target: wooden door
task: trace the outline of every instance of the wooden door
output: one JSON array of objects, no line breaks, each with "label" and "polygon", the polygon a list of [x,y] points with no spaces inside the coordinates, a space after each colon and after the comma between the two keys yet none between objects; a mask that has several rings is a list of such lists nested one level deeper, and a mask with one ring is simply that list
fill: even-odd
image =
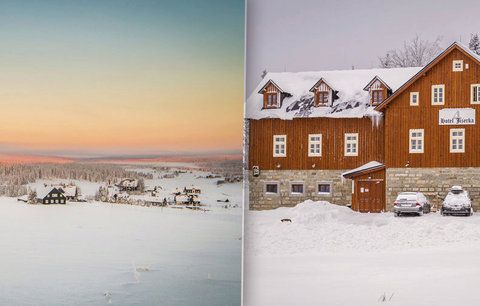
[{"label": "wooden door", "polygon": [[380,180],[358,180],[358,211],[363,212],[380,212],[384,209],[385,205],[384,192],[384,180]]}]

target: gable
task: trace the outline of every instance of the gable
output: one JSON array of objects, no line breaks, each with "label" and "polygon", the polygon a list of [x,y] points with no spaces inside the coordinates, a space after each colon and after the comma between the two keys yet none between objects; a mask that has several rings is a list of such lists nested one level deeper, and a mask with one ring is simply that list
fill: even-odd
[{"label": "gable", "polygon": [[464,62],[469,64],[469,70],[472,71],[480,66],[480,56],[473,54],[468,48],[457,43],[454,43],[450,46],[405,83],[389,97],[384,101],[374,108],[376,111],[384,111],[389,105],[391,103],[408,89],[423,78],[431,73],[431,71],[440,65],[442,65],[442,73],[445,80],[444,83],[447,83],[447,77],[456,73],[456,75],[449,79],[455,81],[456,78],[461,79],[462,75],[461,73],[452,72],[452,59],[462,59]]},{"label": "gable", "polygon": [[308,91],[312,92],[319,91],[329,91],[334,89],[322,78]]},{"label": "gable", "polygon": [[272,92],[280,92],[280,93],[284,92],[274,81],[270,80],[257,92],[260,94],[262,94]]}]

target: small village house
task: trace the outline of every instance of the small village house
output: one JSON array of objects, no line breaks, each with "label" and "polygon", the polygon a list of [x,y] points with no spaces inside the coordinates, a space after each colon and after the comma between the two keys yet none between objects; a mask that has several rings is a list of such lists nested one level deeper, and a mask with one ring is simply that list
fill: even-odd
[{"label": "small village house", "polygon": [[121,191],[137,191],[139,188],[139,184],[138,180],[129,178],[127,178],[122,180],[116,185],[120,190]]},{"label": "small village house", "polygon": [[44,204],[66,204],[66,198],[62,191],[55,187],[45,187],[38,189],[36,192],[36,197],[37,203]]}]

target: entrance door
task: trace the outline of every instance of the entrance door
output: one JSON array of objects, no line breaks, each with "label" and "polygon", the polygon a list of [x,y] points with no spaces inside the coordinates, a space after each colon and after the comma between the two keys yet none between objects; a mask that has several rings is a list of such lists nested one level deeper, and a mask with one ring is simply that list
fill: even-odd
[{"label": "entrance door", "polygon": [[358,183],[358,208],[360,212],[381,212],[384,208],[384,180],[359,180]]}]

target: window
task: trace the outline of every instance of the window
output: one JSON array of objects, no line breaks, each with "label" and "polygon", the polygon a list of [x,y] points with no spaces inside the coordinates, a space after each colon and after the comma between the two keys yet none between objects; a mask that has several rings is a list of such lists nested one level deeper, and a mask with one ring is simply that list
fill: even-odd
[{"label": "window", "polygon": [[463,71],[463,60],[455,60],[453,61],[452,70],[455,72]]},{"label": "window", "polygon": [[424,130],[422,129],[410,129],[410,139],[409,152],[412,153],[424,153]]},{"label": "window", "polygon": [[274,135],[273,138],[273,156],[276,157],[286,157],[286,135]]},{"label": "window", "polygon": [[56,193],[52,193],[51,196],[53,197],[57,197],[57,194]]},{"label": "window", "polygon": [[450,153],[464,153],[465,151],[465,129],[450,129]]},{"label": "window", "polygon": [[277,93],[267,93],[267,107],[278,107],[278,97]]},{"label": "window", "polygon": [[317,157],[322,156],[322,135],[320,134],[309,134],[309,141],[308,148],[309,146],[308,156],[313,157]]},{"label": "window", "polygon": [[419,92],[411,92],[410,95],[410,105],[413,106],[418,106],[419,104]]},{"label": "window", "polygon": [[321,91],[317,93],[318,97],[317,95],[318,103],[318,105],[324,105],[324,106],[328,105],[329,100],[328,97],[329,92],[327,91]]},{"label": "window", "polygon": [[346,133],[345,136],[345,151],[344,155],[347,156],[358,156],[358,133]]},{"label": "window", "polygon": [[372,90],[372,104],[378,104],[382,102],[383,100],[383,90]]},{"label": "window", "polygon": [[49,200],[45,200],[45,203],[48,204],[49,204]]},{"label": "window", "polygon": [[444,91],[445,85],[432,85],[432,99],[431,101],[432,105],[444,105]]},{"label": "window", "polygon": [[266,183],[265,188],[265,193],[268,194],[278,194],[279,192],[279,187],[278,183],[270,182],[272,183]]},{"label": "window", "polygon": [[303,194],[304,192],[304,184],[302,183],[292,183],[291,186],[291,194]]},{"label": "window", "polygon": [[318,183],[317,188],[317,190],[318,194],[323,195],[330,195],[331,193],[331,183],[327,183],[323,182],[322,183]]},{"label": "window", "polygon": [[471,87],[471,103],[474,104],[480,104],[480,84],[472,84]]}]

